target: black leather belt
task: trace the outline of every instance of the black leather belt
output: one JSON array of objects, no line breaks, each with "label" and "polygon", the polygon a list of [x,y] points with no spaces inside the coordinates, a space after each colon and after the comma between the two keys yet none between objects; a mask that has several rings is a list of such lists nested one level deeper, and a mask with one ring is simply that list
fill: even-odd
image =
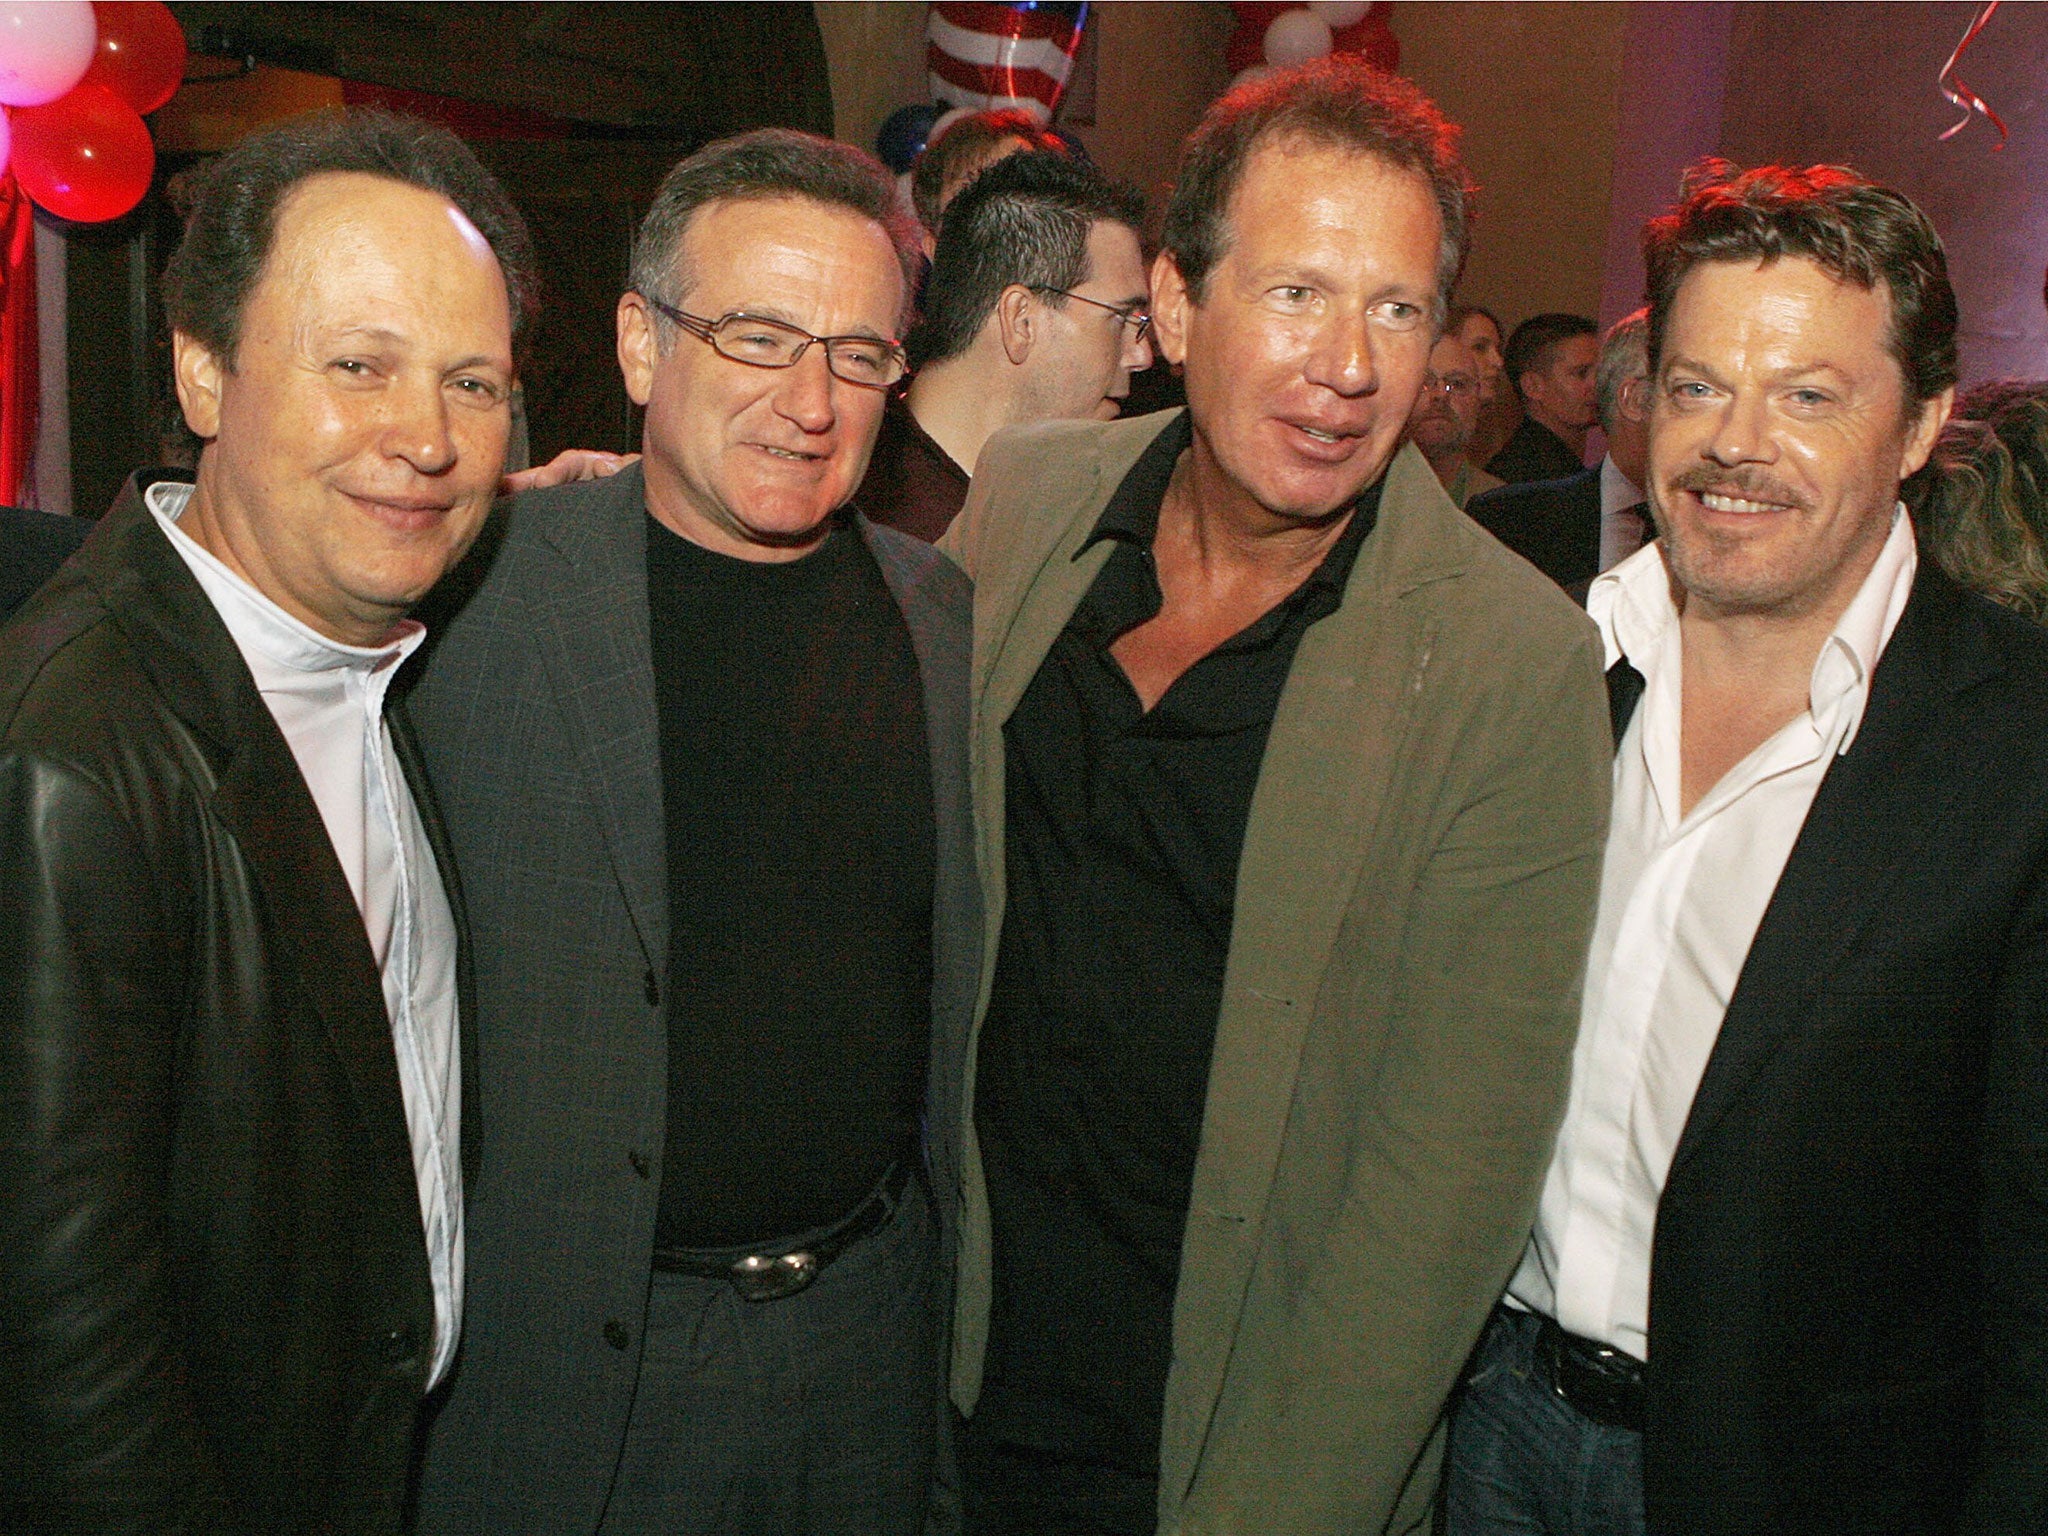
[{"label": "black leather belt", "polygon": [[1639,1431],[1644,1427],[1644,1363],[1624,1352],[1563,1330],[1553,1319],[1542,1315],[1535,1353],[1537,1368],[1556,1395],[1581,1414],[1599,1424]]},{"label": "black leather belt", "polygon": [[771,1244],[769,1250],[655,1248],[651,1265],[655,1271],[728,1281],[746,1301],[766,1302],[792,1295],[808,1287],[823,1269],[859,1240],[881,1229],[898,1208],[910,1177],[913,1159],[899,1158],[868,1198],[842,1221],[815,1236],[797,1239],[789,1249]]}]

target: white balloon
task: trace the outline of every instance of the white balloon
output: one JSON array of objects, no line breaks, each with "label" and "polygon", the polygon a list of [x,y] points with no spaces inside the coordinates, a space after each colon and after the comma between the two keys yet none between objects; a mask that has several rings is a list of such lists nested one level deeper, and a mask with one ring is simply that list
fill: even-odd
[{"label": "white balloon", "polygon": [[13,106],[33,106],[53,101],[73,88],[91,65],[97,41],[97,28],[90,0],[0,0],[0,103]]},{"label": "white balloon", "polygon": [[1276,67],[1270,64],[1261,64],[1248,67],[1238,72],[1229,83],[1228,90],[1233,90],[1276,72]]},{"label": "white balloon", "polygon": [[1266,60],[1273,65],[1283,67],[1299,64],[1328,54],[1334,44],[1330,24],[1309,9],[1285,11],[1273,19],[1264,36],[1263,49]]},{"label": "white balloon", "polygon": [[1321,17],[1335,32],[1357,24],[1366,16],[1369,6],[1364,0],[1309,0],[1308,9]]},{"label": "white balloon", "polygon": [[935,144],[951,126],[963,118],[972,115],[974,109],[966,107],[953,107],[940,114],[935,120],[926,137],[926,147]]}]

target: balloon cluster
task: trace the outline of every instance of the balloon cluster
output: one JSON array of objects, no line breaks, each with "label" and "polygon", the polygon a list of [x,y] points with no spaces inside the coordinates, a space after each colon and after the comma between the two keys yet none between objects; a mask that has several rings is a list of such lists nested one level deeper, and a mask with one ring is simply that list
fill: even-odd
[{"label": "balloon cluster", "polygon": [[1226,58],[1233,75],[1233,87],[1270,71],[1334,53],[1358,56],[1376,67],[1390,72],[1398,68],[1400,49],[1387,19],[1393,8],[1389,0],[1313,0],[1309,3],[1234,3],[1231,7],[1238,25],[1226,48]]},{"label": "balloon cluster", "polygon": [[0,0],[0,135],[0,171],[10,166],[21,187],[40,208],[75,223],[113,220],[133,208],[147,190],[154,170],[154,147],[142,115],[165,105],[182,81],[187,54],[183,32],[166,5],[151,0]]}]

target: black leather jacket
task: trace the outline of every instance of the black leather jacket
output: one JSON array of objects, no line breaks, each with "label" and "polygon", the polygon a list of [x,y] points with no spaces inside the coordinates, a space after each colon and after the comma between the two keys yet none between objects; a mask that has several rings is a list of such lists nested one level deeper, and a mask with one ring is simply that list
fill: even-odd
[{"label": "black leather jacket", "polygon": [[[389,1018],[362,922],[308,790],[226,629],[131,484],[78,556],[0,632],[0,1529],[42,1533],[398,1531],[413,1427],[430,1362],[435,1310]],[[397,719],[394,730],[438,849],[445,846]]]}]

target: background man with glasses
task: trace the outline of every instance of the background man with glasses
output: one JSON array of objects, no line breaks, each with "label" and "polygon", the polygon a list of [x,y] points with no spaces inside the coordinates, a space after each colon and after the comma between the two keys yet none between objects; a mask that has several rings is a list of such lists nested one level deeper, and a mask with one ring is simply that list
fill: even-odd
[{"label": "background man with glasses", "polygon": [[426,756],[446,803],[477,931],[481,1164],[471,1201],[469,1329],[451,1392],[425,1447],[423,1532],[904,1534],[921,1528],[930,1492],[960,1115],[959,1061],[976,979],[978,923],[965,786],[969,588],[943,555],[846,511],[904,356],[896,342],[921,256],[885,170],[860,152],[801,134],[766,130],[709,146],[670,173],[646,218],[618,315],[618,354],[630,396],[645,407],[642,461],[609,478],[515,497],[453,585],[456,611],[414,697]]},{"label": "background man with glasses", "polygon": [[1438,337],[1429,357],[1429,368],[1409,421],[1409,437],[1429,462],[1454,504],[1463,509],[1470,498],[1504,483],[1472,462],[1466,451],[1476,431],[1481,405],[1481,380],[1479,362],[1471,347],[1449,331]]},{"label": "background man with glasses", "polygon": [[1040,152],[1013,155],[980,174],[949,206],[923,297],[923,318],[908,342],[917,373],[903,398],[891,403],[859,503],[868,516],[926,539],[938,539],[964,501],[972,469],[986,439],[1000,428],[1048,420],[1115,418],[1133,372],[1151,364],[1146,277],[1139,232],[1144,206],[1137,190],[1111,183],[1091,166],[1065,156]]}]

